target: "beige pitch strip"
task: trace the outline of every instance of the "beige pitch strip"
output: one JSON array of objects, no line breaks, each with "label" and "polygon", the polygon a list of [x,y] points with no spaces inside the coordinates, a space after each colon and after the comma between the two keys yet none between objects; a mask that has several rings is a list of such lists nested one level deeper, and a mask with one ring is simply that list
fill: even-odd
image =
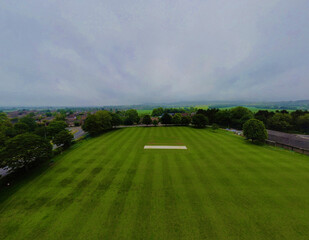
[{"label": "beige pitch strip", "polygon": [[185,146],[167,146],[151,145],[147,145],[143,147],[145,148],[143,149],[175,149],[173,150],[180,149],[185,150],[188,148]]}]

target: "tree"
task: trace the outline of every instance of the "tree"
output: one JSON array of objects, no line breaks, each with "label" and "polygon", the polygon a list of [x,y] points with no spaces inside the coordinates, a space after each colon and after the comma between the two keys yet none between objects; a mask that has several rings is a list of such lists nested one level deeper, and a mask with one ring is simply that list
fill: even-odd
[{"label": "tree", "polygon": [[23,123],[27,125],[29,129],[29,131],[33,132],[36,129],[37,125],[35,121],[32,117],[28,116],[22,118],[18,121],[21,123]]},{"label": "tree", "polygon": [[161,107],[153,109],[152,114],[152,116],[162,116],[163,112],[164,114],[164,109]]},{"label": "tree", "polygon": [[275,113],[274,112],[270,112],[266,110],[260,110],[256,113],[255,114],[255,118],[263,122],[266,127],[267,124],[269,119],[274,116]]},{"label": "tree", "polygon": [[253,118],[253,113],[248,109],[244,107],[236,107],[231,109],[231,122],[233,127],[237,129],[242,129],[244,123],[250,119]]},{"label": "tree", "polygon": [[46,140],[41,137],[31,133],[25,133],[16,136],[8,140],[5,147],[3,151],[3,155],[4,161],[3,165],[7,166],[13,170],[20,168],[25,168],[26,170],[35,163],[42,161],[47,160],[51,157],[52,151],[52,145]]},{"label": "tree", "polygon": [[286,131],[290,130],[291,126],[292,118],[289,114],[279,113],[275,113],[275,115],[269,119],[268,124],[269,129],[280,131]]},{"label": "tree", "polygon": [[156,126],[158,125],[158,120],[154,119],[153,121],[153,125]]},{"label": "tree", "polygon": [[100,126],[99,132],[101,133],[112,128],[112,117],[110,113],[108,111],[104,110],[99,110],[101,111],[97,111],[95,115],[96,115],[98,121]]},{"label": "tree", "polygon": [[97,120],[96,116],[93,114],[89,114],[91,115],[88,115],[84,122],[83,126],[82,124],[82,129],[87,132],[92,136],[99,134],[99,133],[98,129],[100,128],[99,123]]},{"label": "tree", "polygon": [[302,116],[299,117],[297,121],[297,126],[299,130],[305,133],[309,133],[309,113],[307,114],[306,114]]},{"label": "tree", "polygon": [[29,132],[29,126],[26,124],[22,122],[18,122],[14,125],[14,129],[17,135],[20,134],[24,133]]},{"label": "tree", "polygon": [[255,141],[262,143],[263,142],[267,139],[268,135],[264,124],[263,122],[257,119],[250,119],[244,124],[243,129],[244,137],[245,135],[246,139],[250,139],[254,142]]},{"label": "tree", "polygon": [[112,118],[111,123],[113,127],[118,126],[122,124],[122,120],[120,116],[118,115],[120,114],[114,113],[111,114]]},{"label": "tree", "polygon": [[181,123],[182,115],[180,113],[176,113],[173,117],[172,119],[172,123],[178,125],[182,124]]},{"label": "tree", "polygon": [[128,117],[127,116],[124,120],[124,125],[132,125],[135,123]]},{"label": "tree", "polygon": [[206,127],[206,126],[208,123],[208,118],[206,117],[202,114],[195,114],[192,118],[192,123],[194,126],[198,128],[202,128]]},{"label": "tree", "polygon": [[52,120],[46,128],[47,132],[49,137],[52,138],[58,133],[66,129],[68,125],[67,124],[67,123],[63,121],[59,121],[55,120],[53,122]]},{"label": "tree", "polygon": [[108,111],[104,110],[100,110],[93,114],[88,115],[82,127],[83,130],[87,132],[91,135],[94,136],[103,133],[103,132],[112,128],[112,117],[110,113]]},{"label": "tree", "polygon": [[216,122],[220,125],[226,127],[228,127],[229,129],[231,122],[231,111],[229,110],[219,110],[216,114]]},{"label": "tree", "polygon": [[125,112],[125,116],[128,121],[128,122],[137,123],[139,122],[139,118],[138,113],[135,109],[130,109]]},{"label": "tree", "polygon": [[182,116],[181,119],[181,125],[188,126],[191,122],[191,117],[189,116]]},{"label": "tree", "polygon": [[68,130],[64,130],[56,134],[53,140],[53,143],[57,145],[58,147],[62,146],[65,149],[72,145],[72,139],[73,141],[74,137]]},{"label": "tree", "polygon": [[168,113],[164,113],[160,120],[162,124],[171,124],[172,122],[172,116]]},{"label": "tree", "polygon": [[210,108],[206,110],[202,109],[197,109],[199,110],[195,113],[198,114],[202,114],[208,118],[209,122],[209,124],[211,124],[215,122],[216,120],[216,113],[220,110],[216,108]]},{"label": "tree", "polygon": [[152,119],[151,119],[150,115],[145,115],[142,120],[142,123],[148,125],[152,123]]}]

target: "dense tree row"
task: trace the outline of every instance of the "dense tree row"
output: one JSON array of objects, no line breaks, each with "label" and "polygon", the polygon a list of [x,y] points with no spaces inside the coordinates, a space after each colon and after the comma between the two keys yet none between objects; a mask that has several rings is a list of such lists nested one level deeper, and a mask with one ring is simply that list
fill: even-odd
[{"label": "dense tree row", "polygon": [[280,131],[291,132],[309,133],[309,112],[307,111],[297,110],[290,113],[285,110],[273,112],[265,110],[261,110],[255,113],[255,114],[248,109],[244,107],[237,107],[225,110],[213,109],[209,109],[205,110],[199,109],[196,114],[202,114],[209,119],[209,124],[216,123],[223,127],[241,129],[243,128],[243,124],[249,120],[254,118],[262,121],[267,129]]},{"label": "dense tree row", "polygon": [[44,160],[49,159],[52,155],[52,144],[56,145],[62,149],[64,149],[70,146],[74,137],[67,129],[66,131],[67,125],[64,121],[53,121],[48,124],[48,123],[37,124],[32,115],[21,118],[16,122],[14,124],[8,119],[6,114],[0,112],[0,167],[8,167],[13,171],[20,168],[30,169],[29,167],[33,166]]}]

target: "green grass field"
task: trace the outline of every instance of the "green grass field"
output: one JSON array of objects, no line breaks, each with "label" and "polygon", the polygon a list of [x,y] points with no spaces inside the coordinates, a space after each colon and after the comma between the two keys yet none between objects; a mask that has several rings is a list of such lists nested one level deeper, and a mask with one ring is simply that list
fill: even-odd
[{"label": "green grass field", "polygon": [[[279,111],[284,110],[282,109],[275,109],[265,108],[249,107],[245,106],[243,107],[247,108],[254,113],[255,113],[261,110],[266,110],[270,112],[274,112],[278,110]],[[235,106],[231,107],[227,107],[219,108],[221,110],[231,109],[237,107]],[[288,109],[285,111],[292,112],[296,110],[288,110]]]},{"label": "green grass field", "polygon": [[150,116],[152,114],[152,110],[150,110],[138,109],[137,111],[140,116],[143,115],[149,114]]},{"label": "green grass field", "polygon": [[[19,184],[3,189],[0,193],[0,239],[45,239],[135,239],[272,239],[309,239],[309,157],[277,148],[266,146],[256,146],[247,142],[242,138],[222,130],[217,132],[207,129],[203,130],[186,127],[150,127],[148,128],[127,128],[108,133],[96,138],[83,141],[64,154],[55,159],[55,163],[42,173]],[[189,150],[143,150],[145,144],[186,145]]]}]

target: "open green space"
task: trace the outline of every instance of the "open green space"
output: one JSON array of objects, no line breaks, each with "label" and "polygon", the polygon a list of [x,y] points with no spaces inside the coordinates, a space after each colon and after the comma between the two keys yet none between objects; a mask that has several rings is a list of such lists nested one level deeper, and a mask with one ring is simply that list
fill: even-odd
[{"label": "open green space", "polygon": [[[261,108],[253,107],[243,106],[246,108],[255,113],[261,110],[266,110],[272,112],[274,112],[278,110],[279,111],[284,110],[282,109],[265,108]],[[219,107],[220,110],[224,110],[231,109],[236,107],[238,106],[234,106],[232,107]],[[295,111],[296,110],[292,110],[286,109],[286,111],[291,112]]]},{"label": "open green space", "polygon": [[[209,129],[197,129],[186,127],[152,127],[144,128],[138,127],[117,130],[83,142],[74,146],[65,153],[55,158],[55,162],[40,174],[0,191],[0,239],[58,239],[227,239],[309,239],[309,157],[270,146],[257,146],[247,142],[242,138],[222,130],[215,132]],[[144,150],[143,146],[151,144],[170,145],[185,145],[189,150]]]},{"label": "open green space", "polygon": [[138,109],[137,111],[140,116],[143,115],[149,114],[150,116],[152,114],[152,110],[150,109]]}]

